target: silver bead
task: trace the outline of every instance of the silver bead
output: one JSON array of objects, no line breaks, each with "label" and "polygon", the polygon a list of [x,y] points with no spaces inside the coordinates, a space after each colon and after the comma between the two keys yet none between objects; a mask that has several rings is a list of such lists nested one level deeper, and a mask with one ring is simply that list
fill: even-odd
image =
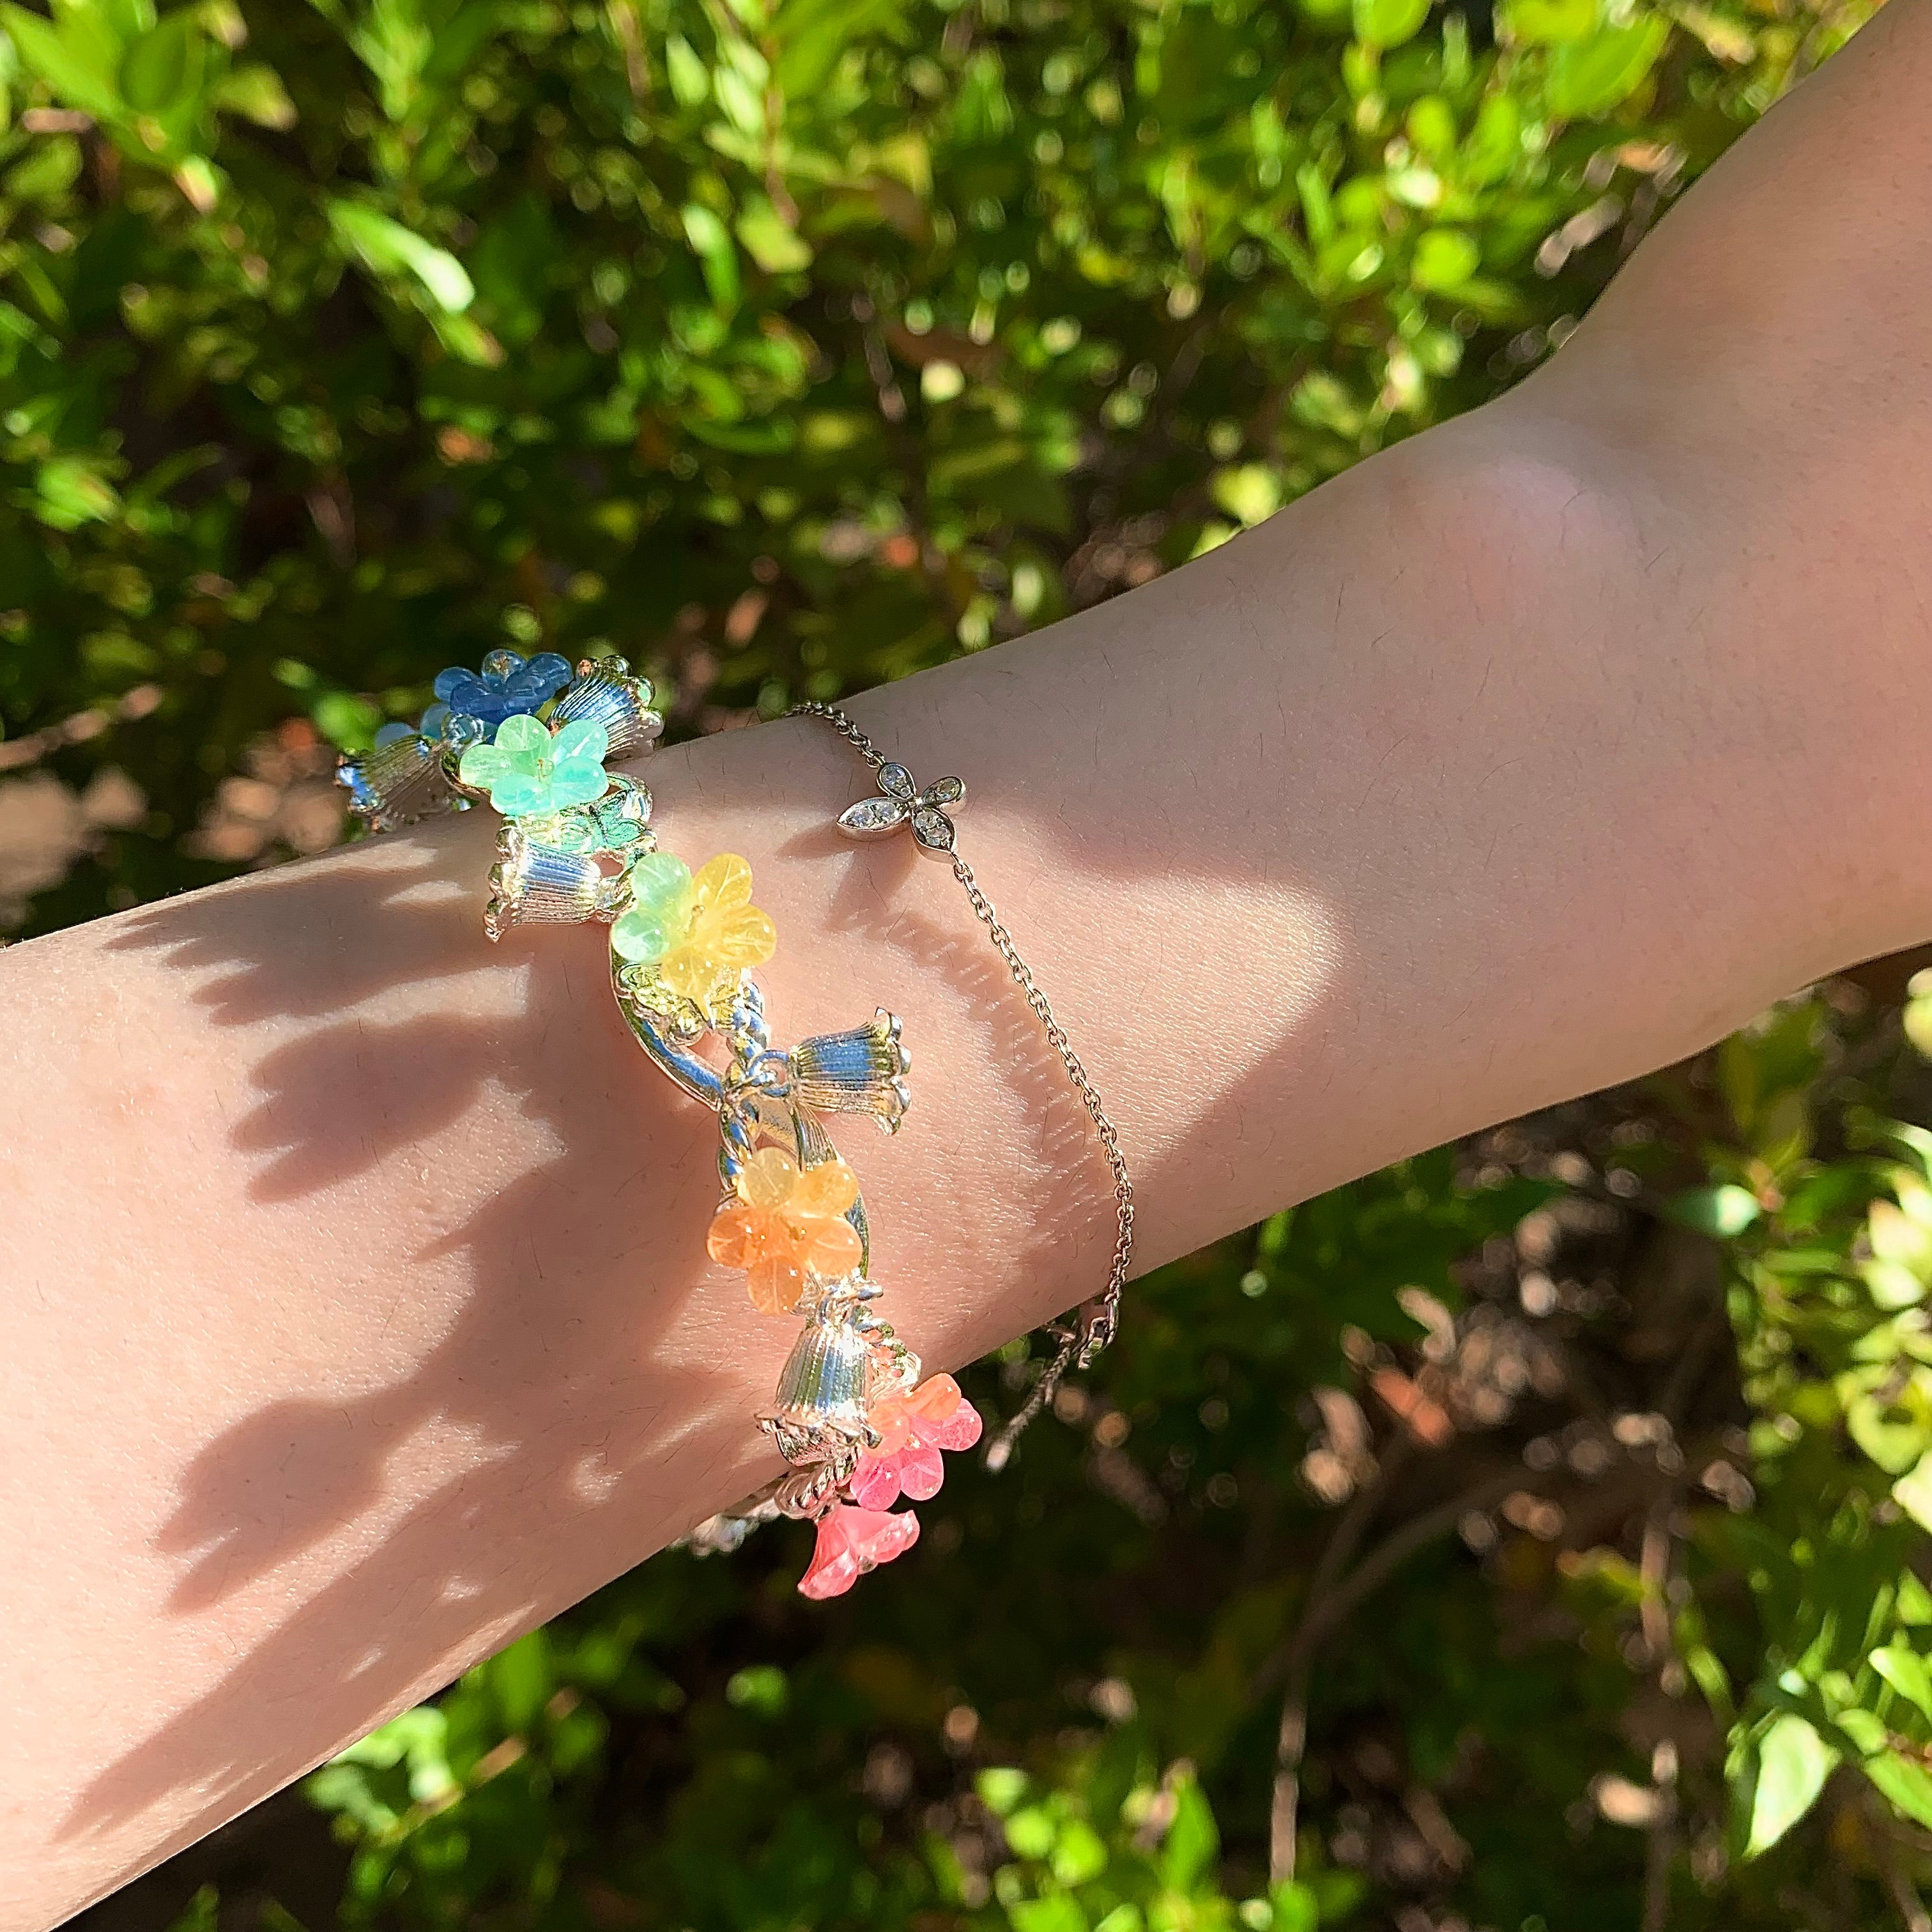
[{"label": "silver bead", "polygon": [[806,1039],[790,1054],[792,1096],[803,1107],[819,1112],[868,1114],[886,1132],[896,1132],[910,1101],[904,1076],[909,1070],[909,1058],[902,1043],[900,1021],[881,1007],[872,1022],[848,1031]]},{"label": "silver bead", "polygon": [[517,924],[612,920],[621,908],[622,876],[604,871],[594,852],[570,850],[538,842],[513,820],[503,825],[499,836],[499,860],[490,874],[491,894],[484,915],[485,932],[494,942]]},{"label": "silver bead", "polygon": [[459,802],[449,783],[440,745],[417,734],[410,734],[361,754],[339,760],[335,780],[348,794],[350,811],[370,830],[385,831],[448,809]]},{"label": "silver bead", "polygon": [[663,718],[650,707],[652,693],[650,682],[629,675],[628,663],[620,656],[581,661],[575,677],[555,703],[549,721],[554,729],[575,721],[592,720],[604,725],[608,740],[608,759],[619,763],[649,751],[663,733]]}]

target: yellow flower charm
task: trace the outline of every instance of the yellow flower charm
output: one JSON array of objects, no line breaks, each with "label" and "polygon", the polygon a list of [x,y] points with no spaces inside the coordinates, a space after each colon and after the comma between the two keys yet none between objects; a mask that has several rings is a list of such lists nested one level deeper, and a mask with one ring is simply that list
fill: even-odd
[{"label": "yellow flower charm", "polygon": [[612,943],[620,956],[638,964],[654,965],[663,987],[715,1019],[729,1006],[743,971],[768,962],[776,949],[776,929],[768,916],[752,904],[752,874],[747,861],[734,854],[720,854],[692,875],[672,855],[655,852],[641,857],[632,868],[632,908],[614,927]]},{"label": "yellow flower charm", "polygon": [[784,1150],[766,1146],[752,1156],[736,1177],[734,1197],[718,1208],[708,1236],[707,1249],[715,1261],[746,1271],[751,1300],[762,1312],[784,1313],[796,1306],[808,1275],[832,1280],[859,1266],[863,1254],[859,1234],[845,1215],[859,1198],[856,1178],[842,1160],[835,1159],[802,1169]]}]

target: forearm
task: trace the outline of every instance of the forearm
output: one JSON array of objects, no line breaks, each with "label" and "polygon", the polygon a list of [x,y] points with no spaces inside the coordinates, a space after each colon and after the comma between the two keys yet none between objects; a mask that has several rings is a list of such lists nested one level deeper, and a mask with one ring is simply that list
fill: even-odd
[{"label": "forearm", "polygon": [[[747,1416],[767,1393],[788,1338],[701,1256],[716,1186],[709,1124],[634,1052],[610,1003],[596,932],[519,932],[493,950],[477,920],[490,835],[481,814],[41,941],[7,956],[6,1192],[14,1324],[8,1369],[9,1610],[19,1704],[8,1882],[41,1919],[225,1816],[748,1489],[766,1469]],[[974,788],[961,835],[1108,1099],[1139,1184],[1143,1258],[1163,1259],[1406,1150],[1676,1056],[1869,940],[1823,916],[1822,861],[1780,856],[1754,844],[1780,808],[1784,746],[1714,645],[1688,651],[1630,568],[1627,500],[1527,413],[1471,424],[1371,465],[1174,578],[1053,631],[859,700],[866,727],[923,778],[957,769]],[[915,1109],[897,1141],[855,1143],[896,1320],[934,1363],[956,1363],[1081,1299],[1104,1272],[1108,1192],[1084,1118],[947,872],[898,849],[848,847],[828,827],[865,775],[831,734],[796,723],[674,748],[648,766],[663,842],[690,859],[744,852],[782,937],[766,982],[781,1039],[898,1010],[914,1054]]]},{"label": "forearm", "polygon": [[[0,1507],[16,1706],[4,1880],[8,1923],[44,1921],[244,1804],[745,1490],[768,1470],[746,1418],[767,1394],[788,1337],[701,1255],[716,1186],[710,1124],[635,1052],[610,1004],[598,932],[518,933],[493,950],[478,924],[490,832],[482,814],[21,947],[0,958],[2,1200],[13,1315],[0,1424],[14,1481]],[[1899,835],[1924,684],[1895,671],[1916,638],[1896,582],[1856,635],[1816,619],[1865,578],[1769,545],[1780,500],[1748,472],[1720,498],[1696,436],[1696,364],[1643,364],[1674,434],[1624,433],[1636,326],[1608,322],[1510,404],[1368,464],[1176,576],[1052,631],[859,700],[861,722],[924,779],[957,770],[972,788],[961,837],[1108,1098],[1136,1176],[1144,1261],[1173,1256],[1293,1198],[1465,1129],[1670,1060],[1814,974],[1918,934],[1927,896]],[[915,1109],[896,1142],[856,1142],[895,1321],[934,1364],[956,1362],[1081,1299],[1104,1272],[1109,1196],[1084,1117],[946,871],[830,832],[866,775],[828,733],[796,723],[674,748],[648,765],[663,842],[691,860],[744,853],[782,937],[766,985],[782,1040],[896,1010],[914,1054]]]}]

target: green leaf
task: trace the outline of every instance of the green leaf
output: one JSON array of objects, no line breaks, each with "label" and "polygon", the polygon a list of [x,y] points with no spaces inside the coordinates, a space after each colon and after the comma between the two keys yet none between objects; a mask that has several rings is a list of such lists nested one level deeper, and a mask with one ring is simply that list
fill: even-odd
[{"label": "green leaf", "polygon": [[1210,481],[1210,494],[1217,506],[1244,525],[1251,526],[1264,520],[1280,510],[1282,500],[1281,478],[1276,470],[1268,464],[1253,464],[1234,466],[1217,472]]},{"label": "green leaf", "polygon": [[384,720],[381,710],[367,698],[344,691],[328,691],[317,697],[310,710],[317,730],[331,742],[351,752],[366,749]]},{"label": "green leaf", "polygon": [[1745,1857],[1755,1857],[1776,1844],[1811,1809],[1838,1758],[1838,1753],[1826,1744],[1807,1718],[1788,1711],[1775,1716],[1758,1744],[1756,1771]]},{"label": "green leaf", "polygon": [[0,17],[25,67],[50,87],[62,104],[87,112],[103,122],[114,123],[122,118],[126,111],[104,48],[82,36],[60,34],[44,19],[8,0],[0,4]]},{"label": "green leaf", "polygon": [[1863,1264],[1858,1270],[1876,1307],[1886,1312],[1894,1312],[1925,1300],[1928,1285],[1918,1271],[1895,1262],[1876,1258]]},{"label": "green leaf", "polygon": [[737,307],[741,295],[741,280],[736,252],[730,233],[722,219],[710,208],[695,203],[687,206],[682,212],[686,234],[698,257],[706,283],[716,308],[727,312]]},{"label": "green leaf", "polygon": [[1892,1750],[1864,1760],[1861,1766],[1868,1780],[1896,1809],[1922,1826],[1932,1826],[1932,1775],[1923,1766]]},{"label": "green leaf", "polygon": [[1014,1900],[1007,1908],[1007,1916],[1016,1932],[1088,1932],[1088,1919],[1076,1900],[1064,1894],[1036,1899]]},{"label": "green leaf", "polygon": [[1921,1528],[1932,1532],[1932,1452],[1927,1452],[1911,1470],[1898,1478],[1892,1486],[1892,1496]]},{"label": "green leaf", "polygon": [[[328,1762],[331,1769],[354,1768],[382,1772],[392,1769],[409,1758],[445,1758],[449,1732],[449,1719],[442,1707],[432,1704],[418,1706],[404,1712],[340,1752]],[[300,668],[285,664],[277,668],[278,672]]]},{"label": "green leaf", "polygon": [[1502,179],[1516,164],[1523,148],[1522,116],[1516,104],[1507,94],[1492,93],[1485,97],[1478,112],[1474,126],[1458,157],[1460,175],[1472,184],[1485,184]]},{"label": "green leaf", "polygon": [[74,530],[87,523],[104,521],[115,514],[121,505],[117,493],[93,463],[79,457],[54,458],[40,465],[36,474],[33,512],[40,521],[56,529]]},{"label": "green leaf", "polygon": [[1666,44],[1670,28],[1665,20],[1651,15],[1626,25],[1603,28],[1588,40],[1558,48],[1550,58],[1544,91],[1551,112],[1561,119],[1600,116],[1627,98],[1645,80]]},{"label": "green leaf", "polygon": [[1366,46],[1382,50],[1401,45],[1412,38],[1420,28],[1429,12],[1430,0],[1352,0],[1352,19],[1355,39]]},{"label": "green leaf", "polygon": [[1190,1891],[1207,1874],[1217,1856],[1220,1841],[1214,1817],[1196,1777],[1185,1774],[1175,1779],[1175,1812],[1161,1846],[1159,1862],[1166,1882],[1180,1892]]},{"label": "green leaf", "polygon": [[170,1924],[167,1932],[217,1932],[220,1921],[220,1901],[218,1888],[211,1882],[200,1887],[182,1912]]},{"label": "green leaf", "polygon": [[749,1710],[758,1716],[770,1719],[782,1715],[789,1704],[790,1692],[790,1681],[784,1670],[777,1665],[766,1664],[746,1666],[734,1673],[726,1684],[726,1700],[736,1708]]},{"label": "green leaf", "polygon": [[681,106],[689,108],[700,105],[709,96],[710,82],[707,69],[688,41],[681,34],[672,34],[664,44],[667,72],[674,97]]},{"label": "green leaf", "polygon": [[1873,1252],[1880,1259],[1912,1271],[1922,1282],[1932,1279],[1932,1228],[1893,1201],[1881,1198],[1873,1202],[1868,1217],[1866,1232]]},{"label": "green leaf", "polygon": [[411,273],[435,305],[448,314],[460,314],[474,298],[474,286],[457,258],[389,217],[364,203],[339,199],[326,203],[327,217],[338,244],[379,277]]},{"label": "green leaf", "polygon": [[779,50],[772,72],[774,83],[788,100],[805,100],[825,85],[848,45],[862,35],[889,31],[900,16],[902,0],[785,0],[773,25],[773,38]]},{"label": "green leaf", "polygon": [[54,0],[51,10],[56,22],[65,26],[86,15],[116,46],[124,49],[153,28],[158,16],[154,0]]},{"label": "green leaf", "polygon": [[770,274],[802,272],[812,266],[814,250],[781,216],[768,199],[759,196],[746,202],[735,224],[738,238],[760,268]]},{"label": "green leaf", "polygon": [[485,1666],[505,1724],[512,1732],[527,1732],[533,1725],[555,1688],[548,1634],[539,1628],[512,1643]]},{"label": "green leaf", "polygon": [[283,132],[296,124],[297,111],[280,77],[269,66],[254,62],[234,70],[223,79],[216,92],[217,105],[257,125]]},{"label": "green leaf", "polygon": [[1932,1059],[1932,998],[1918,983],[1927,976],[1923,972],[1913,976],[1912,995],[1906,1003],[1902,1018],[1906,1037],[1921,1056]]},{"label": "green leaf", "polygon": [[1020,1804],[1028,1789],[1029,1780],[1025,1773],[1016,1768],[994,1766],[982,1770],[975,1778],[975,1790],[982,1803],[995,1815],[1004,1818]]},{"label": "green leaf", "polygon": [[1734,1184],[1686,1190],[1672,1198],[1666,1209],[1674,1220],[1699,1232],[1716,1239],[1729,1240],[1742,1233],[1758,1219],[1762,1210],[1755,1196],[1744,1187]]},{"label": "green leaf", "polygon": [[1932,1718],[1932,1672],[1924,1660],[1906,1645],[1895,1642],[1872,1653],[1869,1662],[1884,1681],[1928,1718]]},{"label": "green leaf", "polygon": [[1338,230],[1327,178],[1313,163],[1306,163],[1296,170],[1295,184],[1309,241],[1319,248],[1332,241]]},{"label": "green leaf", "polygon": [[176,184],[196,212],[205,214],[214,208],[219,200],[221,177],[208,160],[202,155],[190,154],[181,160],[172,172]]},{"label": "green leaf", "polygon": [[1837,1712],[1835,1720],[1838,1730],[1843,1732],[1858,1756],[1867,1757],[1877,1754],[1887,1748],[1889,1735],[1886,1725],[1874,1712],[1856,1705],[1844,1706]]},{"label": "green leaf", "polygon": [[1311,1888],[1293,1881],[1276,1886],[1271,1895],[1273,1916],[1270,1932],[1318,1932],[1321,1918],[1318,1900]]},{"label": "green leaf", "polygon": [[1088,1824],[1078,1819],[1070,1819],[1061,1825],[1052,1844],[1050,1862],[1055,1879],[1062,1885],[1073,1888],[1097,1878],[1107,1868],[1109,1856],[1105,1842]]},{"label": "green leaf", "polygon": [[40,138],[5,176],[6,194],[20,200],[52,200],[64,194],[78,177],[84,161],[81,144],[70,136],[57,135]]},{"label": "green leaf", "polygon": [[192,107],[200,88],[206,63],[206,44],[194,15],[184,9],[168,14],[151,31],[130,45],[122,58],[119,74],[120,89],[128,104],[138,112],[158,117]]},{"label": "green leaf", "polygon": [[1506,41],[1526,45],[1563,44],[1582,40],[1595,31],[1600,16],[1600,0],[1504,0],[1496,12],[1498,30]]},{"label": "green leaf", "polygon": [[503,347],[494,335],[466,314],[434,313],[430,320],[438,340],[458,361],[478,368],[496,368],[505,361]]},{"label": "green leaf", "polygon": [[1907,1570],[1900,1576],[1894,1613],[1899,1624],[1909,1628],[1924,1628],[1932,1624],[1932,1592],[1914,1573]]},{"label": "green leaf", "polygon": [[1448,291],[1457,288],[1474,273],[1480,262],[1480,250],[1476,241],[1464,230],[1436,228],[1423,232],[1416,241],[1412,262],[1411,279],[1415,286],[1427,290]]},{"label": "green leaf", "polygon": [[1009,1846],[1018,1857],[1036,1859],[1046,1858],[1053,1845],[1056,1828],[1053,1814],[1043,1807],[1035,1804],[1016,1810],[1004,1820],[1004,1832]]}]

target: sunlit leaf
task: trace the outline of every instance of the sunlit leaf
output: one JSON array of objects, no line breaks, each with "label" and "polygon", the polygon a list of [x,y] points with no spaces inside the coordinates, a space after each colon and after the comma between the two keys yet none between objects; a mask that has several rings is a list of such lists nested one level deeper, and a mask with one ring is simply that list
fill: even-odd
[{"label": "sunlit leaf", "polygon": [[1352,20],[1355,35],[1365,46],[1380,49],[1395,47],[1410,40],[1418,32],[1427,14],[1430,0],[1352,0]]},{"label": "sunlit leaf", "polygon": [[1932,1532],[1932,1451],[1927,1452],[1910,1471],[1894,1481],[1891,1492],[1893,1498],[1922,1528]]},{"label": "sunlit leaf", "polygon": [[1753,1225],[1762,1212],[1759,1202],[1748,1190],[1727,1183],[1718,1186],[1687,1190],[1672,1197],[1669,1204],[1672,1216],[1688,1227],[1720,1240],[1734,1238]]},{"label": "sunlit leaf", "polygon": [[450,314],[460,314],[473,300],[474,288],[469,275],[455,257],[388,216],[364,204],[338,198],[327,203],[328,220],[340,242],[378,276],[410,273],[439,308]]},{"label": "sunlit leaf", "polygon": [[1861,1767],[1870,1782],[1898,1810],[1922,1826],[1932,1827],[1932,1774],[1922,1764],[1893,1750],[1864,1760]]},{"label": "sunlit leaf", "polygon": [[1800,1821],[1814,1804],[1838,1756],[1806,1718],[1788,1711],[1774,1718],[1756,1745],[1756,1777],[1753,1792],[1745,1856],[1753,1858],[1770,1849]]},{"label": "sunlit leaf", "polygon": [[1932,1671],[1925,1660],[1906,1645],[1894,1643],[1873,1652],[1869,1661],[1884,1680],[1926,1716],[1932,1718]]},{"label": "sunlit leaf", "polygon": [[1663,50],[1670,33],[1666,21],[1656,16],[1641,16],[1626,24],[1603,27],[1587,39],[1559,46],[1551,56],[1545,86],[1551,113],[1566,120],[1603,113],[1624,100],[1642,82]]},{"label": "sunlit leaf", "polygon": [[26,68],[48,84],[60,101],[111,124],[126,112],[112,62],[114,46],[77,33],[58,32],[43,17],[8,0],[0,4],[0,19]]},{"label": "sunlit leaf", "polygon": [[122,59],[119,78],[122,96],[136,112],[160,116],[188,102],[199,89],[206,62],[206,44],[194,13],[182,8],[165,16],[154,28],[129,46]]}]

